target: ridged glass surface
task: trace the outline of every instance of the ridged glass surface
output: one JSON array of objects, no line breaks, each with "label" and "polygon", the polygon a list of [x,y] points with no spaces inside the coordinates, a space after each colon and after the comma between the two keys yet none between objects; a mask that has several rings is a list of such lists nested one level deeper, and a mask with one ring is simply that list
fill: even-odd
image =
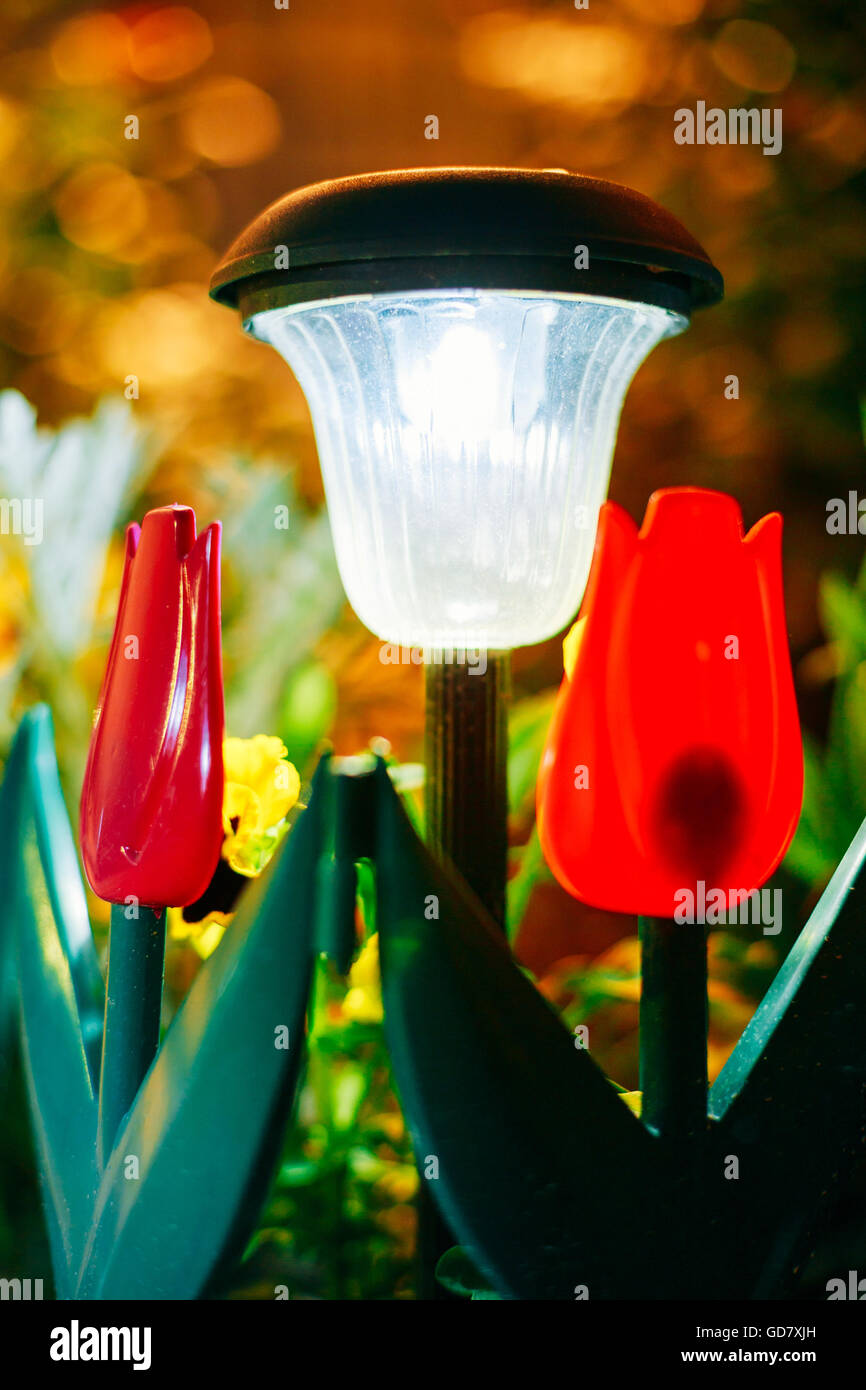
[{"label": "ridged glass surface", "polygon": [[577,611],[588,575],[599,508],[606,494],[617,424],[626,389],[639,364],[660,339],[686,327],[684,318],[652,306],[591,298],[500,292],[430,291],[319,302],[259,313],[247,327],[279,350],[297,376],[311,408],[340,572],[350,601],[363,622],[381,638],[404,645],[506,649],[540,641],[560,630]]}]

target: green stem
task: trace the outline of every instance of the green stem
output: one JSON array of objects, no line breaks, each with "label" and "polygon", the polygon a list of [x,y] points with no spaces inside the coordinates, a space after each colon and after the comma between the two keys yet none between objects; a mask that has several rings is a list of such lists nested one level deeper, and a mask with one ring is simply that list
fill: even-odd
[{"label": "green stem", "polygon": [[125,906],[112,904],[106,1002],[99,1098],[98,1147],[103,1166],[107,1163],[119,1129],[158,1050],[165,950],[165,917],[148,908],[138,907],[138,916],[127,920]]},{"label": "green stem", "polygon": [[642,948],[642,986],[640,1010],[640,1084],[642,1092],[642,1120],[665,1138],[677,1142],[693,1143],[705,1135],[707,1111],[707,1030],[708,1026],[706,930],[703,926],[644,916],[638,921]]}]

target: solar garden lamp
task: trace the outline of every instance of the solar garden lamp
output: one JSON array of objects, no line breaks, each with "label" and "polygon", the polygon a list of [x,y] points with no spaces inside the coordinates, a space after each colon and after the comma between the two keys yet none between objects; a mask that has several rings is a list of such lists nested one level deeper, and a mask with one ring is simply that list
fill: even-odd
[{"label": "solar garden lamp", "polygon": [[428,840],[458,869],[500,925],[504,925],[507,837],[505,702],[510,650],[547,639],[563,628],[579,605],[588,574],[600,506],[606,494],[618,419],[628,383],[655,344],[687,327],[691,310],[721,297],[721,277],[700,247],[672,215],[644,196],[616,184],[559,170],[436,168],[377,173],[327,181],[299,189],[271,205],[236,239],[213,276],[211,295],[239,311],[247,333],[276,347],[295,372],[311,408],[340,575],[359,618],[383,641],[423,649],[427,680],[426,793]]},{"label": "solar garden lamp", "polygon": [[[692,309],[720,299],[723,280],[705,253],[676,219],[649,199],[623,186],[558,170],[443,168],[393,171],[333,180],[298,189],[270,206],[235,240],[212,278],[211,296],[240,312],[245,331],[277,348],[296,374],[311,409],[340,574],[360,620],[385,642],[423,649],[426,669],[425,830],[430,849],[457,869],[501,928],[505,927],[507,860],[507,702],[510,650],[549,639],[566,625],[580,603],[589,572],[600,508],[606,496],[619,414],[633,374],[656,343],[687,328]],[[422,1202],[422,1289],[435,1298],[435,1255],[454,1241]],[[687,1052],[697,1058],[706,1053],[706,958],[696,961],[698,997]],[[664,1022],[644,1031],[660,1040],[659,1061],[666,1062]],[[657,968],[653,976],[663,991],[667,976]],[[668,1068],[674,1093],[681,1074]],[[663,1001],[659,1020],[671,1018]]]}]

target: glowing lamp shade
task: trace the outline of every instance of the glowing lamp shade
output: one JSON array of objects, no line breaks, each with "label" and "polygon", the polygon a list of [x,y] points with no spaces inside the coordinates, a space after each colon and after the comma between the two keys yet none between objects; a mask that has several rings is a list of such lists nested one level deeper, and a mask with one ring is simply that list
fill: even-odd
[{"label": "glowing lamp shade", "polygon": [[383,639],[408,645],[507,648],[540,641],[562,629],[579,605],[590,566],[599,509],[606,495],[617,424],[626,389],[637,367],[659,340],[686,327],[686,319],[668,310],[635,302],[497,291],[420,291],[303,304],[258,313],[250,325],[254,335],[271,343],[289,363],[304,390],[312,415],[340,572],[348,597],[362,621]]},{"label": "glowing lamp shade", "polygon": [[539,641],[561,630],[579,606],[590,565],[599,508],[606,494],[617,425],[627,387],[640,363],[660,340],[687,327],[692,310],[721,297],[722,279],[700,246],[671,214],[632,189],[560,170],[446,169],[397,170],[333,180],[297,190],[267,208],[231,246],[211,281],[212,297],[239,310],[247,332],[276,347],[295,372],[311,409],[340,571],[349,598],[361,619],[381,638],[408,646],[510,648]]}]

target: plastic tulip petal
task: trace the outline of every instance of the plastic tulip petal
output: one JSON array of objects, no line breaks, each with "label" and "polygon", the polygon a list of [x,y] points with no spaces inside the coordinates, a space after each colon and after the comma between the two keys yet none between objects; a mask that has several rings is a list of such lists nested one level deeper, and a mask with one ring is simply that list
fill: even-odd
[{"label": "plastic tulip petal", "polygon": [[738,503],[724,494],[683,487],[653,494],[641,532],[622,509],[609,501],[602,509],[593,565],[579,621],[565,645],[566,670],[543,757],[538,786],[539,829],[545,855],[559,882],[582,901],[610,910],[672,917],[690,893],[720,891],[729,905],[762,885],[778,864],[796,829],[803,793],[802,746],[787,643],[781,572],[781,516],[767,515],[745,537]]},{"label": "plastic tulip petal", "polygon": [[203,893],[216,869],[223,836],[221,817],[223,786],[222,748],[224,724],[220,633],[219,522],[196,539],[194,512],[186,507],[164,507],[148,513],[141,528],[130,526],[118,614],[92,737],[81,804],[81,845],[87,876],[96,894],[112,902],[124,902],[129,896],[152,907],[187,905]]}]

